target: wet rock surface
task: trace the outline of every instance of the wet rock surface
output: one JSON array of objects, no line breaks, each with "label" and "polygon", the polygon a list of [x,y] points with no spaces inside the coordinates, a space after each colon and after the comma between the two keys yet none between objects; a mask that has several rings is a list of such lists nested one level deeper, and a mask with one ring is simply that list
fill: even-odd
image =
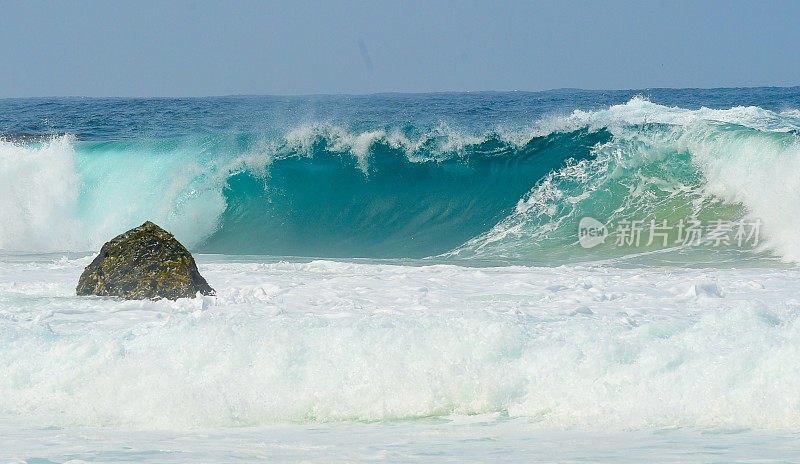
[{"label": "wet rock surface", "polygon": [[198,293],[205,295],[213,295],[214,291],[200,274],[194,259],[187,249],[171,234],[154,223],[149,221],[116,237],[103,245],[98,256],[86,267],[79,280],[76,290],[78,295],[112,296],[128,299],[152,299],[165,298],[174,300],[185,297],[194,297]]}]

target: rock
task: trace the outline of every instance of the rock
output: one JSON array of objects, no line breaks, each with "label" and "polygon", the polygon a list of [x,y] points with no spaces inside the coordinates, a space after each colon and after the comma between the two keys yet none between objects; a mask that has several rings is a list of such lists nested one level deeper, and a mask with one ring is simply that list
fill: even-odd
[{"label": "rock", "polygon": [[194,297],[199,292],[204,295],[213,295],[214,291],[200,274],[192,256],[184,246],[175,239],[173,235],[148,220],[143,224],[120,235],[103,245],[98,256],[86,267],[79,280],[76,290],[78,295],[114,296],[126,299],[150,299],[165,298],[173,300],[184,297]]}]

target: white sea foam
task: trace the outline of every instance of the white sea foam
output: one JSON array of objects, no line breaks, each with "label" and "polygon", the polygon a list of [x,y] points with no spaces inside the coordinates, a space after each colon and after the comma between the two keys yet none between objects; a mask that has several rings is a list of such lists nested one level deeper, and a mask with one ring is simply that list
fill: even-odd
[{"label": "white sea foam", "polygon": [[[283,137],[284,144],[278,143],[268,146],[266,150],[283,154],[304,154],[311,157],[314,145],[322,140],[326,141],[327,149],[333,152],[351,154],[357,157],[361,166],[366,166],[372,147],[377,143],[384,143],[391,147],[403,151],[411,160],[419,157],[423,148],[432,143],[432,150],[423,154],[427,158],[439,156],[448,157],[461,154],[466,147],[483,143],[490,134],[482,134],[472,135],[441,122],[425,133],[416,136],[408,135],[397,129],[392,130],[376,129],[359,132],[350,130],[342,126],[328,123],[303,125],[288,131]],[[516,145],[523,144],[530,140],[531,135],[525,130],[522,135],[514,133],[503,132],[502,140]]]},{"label": "white sea foam", "polygon": [[80,179],[74,167],[75,155],[72,136],[62,136],[36,147],[27,147],[15,143],[0,140],[0,216],[2,220],[0,227],[0,249],[25,250],[67,250],[84,247],[89,244],[79,238],[80,226],[77,199],[80,186]]},{"label": "white sea foam", "polygon": [[784,132],[800,129],[800,119],[796,110],[789,110],[782,112],[776,112],[753,106],[740,106],[727,109],[712,109],[704,107],[697,109],[690,109],[660,105],[638,95],[625,104],[613,105],[606,109],[596,111],[574,110],[571,114],[552,116],[541,121],[539,125],[548,132],[556,130],[575,129],[588,126],[596,128],[625,126],[633,124],[669,124],[683,126],[690,126],[705,122],[723,122],[741,125],[761,130]]},{"label": "white sea foam", "polygon": [[225,207],[220,180],[213,165],[203,165],[195,156],[203,151],[191,147],[160,157],[141,149],[110,149],[100,153],[78,154],[74,137],[60,136],[31,146],[0,141],[0,213],[4,219],[0,229],[0,250],[15,251],[81,251],[93,249],[121,231],[149,220],[157,221],[190,245],[196,244],[215,229],[217,219]]},{"label": "white sea foam", "polygon": [[151,428],[185,428],[360,420],[381,420],[494,413],[527,419],[534,427],[598,427],[618,429],[684,426],[800,430],[800,414],[793,403],[800,391],[800,329],[797,269],[701,270],[651,270],[584,267],[475,269],[452,266],[415,267],[318,261],[307,263],[264,263],[201,261],[201,271],[218,291],[218,297],[173,302],[123,301],[75,297],[73,286],[87,258],[78,260],[2,261],[0,274],[0,419],[37,420],[59,425],[116,425]]},{"label": "white sea foam", "polygon": [[712,128],[687,133],[678,143],[692,154],[695,162],[701,169],[706,179],[706,190],[730,202],[738,202],[745,205],[752,220],[763,221],[765,244],[787,260],[800,261],[800,174],[800,138],[793,136],[781,136],[743,129],[718,133]]}]

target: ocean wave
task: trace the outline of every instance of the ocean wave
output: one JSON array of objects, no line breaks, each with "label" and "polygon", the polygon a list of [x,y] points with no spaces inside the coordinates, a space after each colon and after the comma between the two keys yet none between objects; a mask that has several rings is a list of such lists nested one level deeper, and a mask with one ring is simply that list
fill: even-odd
[{"label": "ocean wave", "polygon": [[538,262],[605,258],[633,252],[602,247],[589,254],[575,246],[578,219],[586,215],[602,220],[696,217],[729,219],[756,218],[764,222],[764,242],[758,250],[769,250],[788,260],[800,260],[800,247],[794,239],[800,215],[791,209],[798,203],[799,121],[795,110],[776,112],[754,107],[737,107],[725,110],[666,107],[637,97],[624,104],[598,110],[551,116],[513,130],[501,127],[477,135],[441,124],[428,128],[390,125],[358,130],[327,123],[297,126],[279,135],[243,134],[197,136],[171,140],[80,141],[71,136],[57,136],[45,141],[0,141],[0,210],[8,220],[0,230],[0,249],[15,251],[91,251],[117,233],[148,219],[160,223],[197,251],[233,254],[258,253],[278,255],[476,259]]},{"label": "ocean wave", "polygon": [[688,127],[711,122],[719,122],[739,125],[763,131],[790,132],[800,129],[800,114],[796,108],[778,112],[765,109],[755,106],[739,106],[726,109],[713,109],[704,107],[693,109],[666,106],[655,103],[642,96],[636,96],[626,103],[595,111],[575,110],[567,115],[555,115],[539,121],[537,125],[545,130],[569,130],[569,128],[584,127],[622,128],[633,125],[664,124]]}]

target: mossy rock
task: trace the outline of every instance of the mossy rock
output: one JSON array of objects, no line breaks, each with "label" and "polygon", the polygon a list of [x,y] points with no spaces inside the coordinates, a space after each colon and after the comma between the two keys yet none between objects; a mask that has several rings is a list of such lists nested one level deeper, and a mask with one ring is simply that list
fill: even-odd
[{"label": "mossy rock", "polygon": [[194,259],[187,249],[168,232],[148,220],[143,224],[120,235],[103,245],[98,256],[86,267],[79,280],[76,290],[78,295],[114,296],[126,299],[150,299],[165,298],[173,300],[184,297],[193,298],[198,292],[204,295],[213,295],[214,291],[200,274]]}]

